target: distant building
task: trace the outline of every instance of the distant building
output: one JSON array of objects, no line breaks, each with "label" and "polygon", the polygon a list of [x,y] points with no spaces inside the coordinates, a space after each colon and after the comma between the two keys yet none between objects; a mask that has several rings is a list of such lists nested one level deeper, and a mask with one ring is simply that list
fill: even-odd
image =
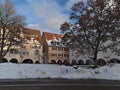
[{"label": "distant building", "polygon": [[43,58],[43,52],[42,54],[43,49],[42,40],[40,30],[36,30],[25,28],[23,28],[21,34],[22,38],[22,42],[21,45],[17,46],[12,46],[7,54],[4,59],[4,61],[14,62],[23,63],[21,62],[28,63],[43,63],[42,56]]},{"label": "distant building", "polygon": [[44,48],[43,49],[44,56],[45,58],[47,63],[51,63],[56,62],[57,63],[62,62],[63,63],[65,61],[69,61],[69,47],[66,46],[65,43],[62,42],[62,39],[63,35],[62,34],[58,34],[46,32],[45,33],[44,31],[42,36]]},{"label": "distant building", "polygon": [[[111,50],[108,48],[107,50],[101,51],[98,53],[98,57],[97,60],[101,60],[101,59],[105,61],[106,63],[112,60],[118,60],[120,61],[120,41],[118,41],[117,46],[116,45],[115,49]],[[88,56],[86,55],[88,54],[83,54],[85,55],[81,54],[78,50],[77,52],[77,49],[70,49],[69,55],[70,57],[69,56],[70,62],[76,61],[78,63],[81,61],[83,61],[84,65],[85,63],[86,65],[88,60],[92,60],[92,57]],[[107,43],[111,43],[111,41],[109,41],[105,44],[107,45]],[[115,61],[111,61],[113,62]],[[112,46],[111,47],[112,49]]]}]

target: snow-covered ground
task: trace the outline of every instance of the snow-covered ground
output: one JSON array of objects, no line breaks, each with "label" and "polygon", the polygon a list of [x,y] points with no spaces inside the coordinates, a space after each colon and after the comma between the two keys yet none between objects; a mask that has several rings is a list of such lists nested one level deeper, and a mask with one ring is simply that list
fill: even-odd
[{"label": "snow-covered ground", "polygon": [[0,65],[0,79],[18,79],[35,78],[60,78],[77,79],[105,79],[120,80],[120,64],[114,64],[110,66],[106,65],[106,66],[95,69],[87,68],[83,67],[79,67],[78,69],[73,68],[73,67],[61,65],[62,66],[58,65],[42,64],[17,64],[7,63],[3,63],[1,64]]}]

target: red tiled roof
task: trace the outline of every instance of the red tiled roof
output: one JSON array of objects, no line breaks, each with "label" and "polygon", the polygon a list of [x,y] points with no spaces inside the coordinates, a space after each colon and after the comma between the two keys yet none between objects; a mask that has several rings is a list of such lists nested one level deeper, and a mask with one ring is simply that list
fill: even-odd
[{"label": "red tiled roof", "polygon": [[43,32],[43,37],[45,37],[45,39],[50,40],[55,38],[58,39],[63,37],[63,35],[62,34],[58,34],[47,32]]},{"label": "red tiled roof", "polygon": [[28,40],[31,40],[29,39],[34,38],[34,40],[36,40],[40,42],[41,44],[42,42],[42,40],[40,30],[36,30],[27,28],[23,28],[24,38]]}]

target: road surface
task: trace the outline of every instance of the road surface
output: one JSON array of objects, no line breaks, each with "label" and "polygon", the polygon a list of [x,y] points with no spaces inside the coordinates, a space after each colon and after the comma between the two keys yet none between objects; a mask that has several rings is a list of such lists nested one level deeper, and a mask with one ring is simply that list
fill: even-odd
[{"label": "road surface", "polygon": [[120,81],[114,80],[116,81],[108,80],[91,80],[93,79],[89,80],[91,79],[87,80],[88,79],[84,80],[76,80],[60,79],[24,79],[22,80],[0,80],[0,90],[120,90]]}]

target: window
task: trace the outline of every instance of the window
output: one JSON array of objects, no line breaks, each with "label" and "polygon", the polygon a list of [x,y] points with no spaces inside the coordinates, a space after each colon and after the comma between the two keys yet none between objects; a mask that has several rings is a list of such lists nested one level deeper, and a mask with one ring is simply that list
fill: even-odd
[{"label": "window", "polygon": [[61,44],[59,43],[61,42],[57,42],[57,45]]},{"label": "window", "polygon": [[31,35],[34,37],[38,37],[38,35],[36,34]]},{"label": "window", "polygon": [[69,51],[69,48],[64,48],[64,51]]},{"label": "window", "polygon": [[56,45],[56,42],[55,41],[51,41],[52,46],[53,45]]},{"label": "window", "polygon": [[26,48],[26,46],[24,45],[22,45],[22,48]]},{"label": "window", "polygon": [[10,54],[17,54],[18,52],[18,50],[16,49],[10,49]]},{"label": "window", "polygon": [[64,46],[66,46],[66,43],[63,43]]},{"label": "window", "polygon": [[107,51],[107,49],[105,49],[104,48],[103,53],[106,53]]},{"label": "window", "polygon": [[39,49],[41,49],[41,45],[40,44]]},{"label": "window", "polygon": [[58,57],[63,57],[63,54],[58,54]]},{"label": "window", "polygon": [[61,42],[57,42],[58,47],[59,46],[62,46],[62,43]]},{"label": "window", "polygon": [[67,57],[69,57],[69,54],[67,54]]},{"label": "window", "polygon": [[57,50],[57,47],[52,47],[52,50]]},{"label": "window", "polygon": [[63,51],[63,48],[62,47],[58,47],[59,52],[60,51]]},{"label": "window", "polygon": [[76,51],[75,54],[76,57],[79,57],[80,56],[80,52],[78,51]]},{"label": "window", "polygon": [[64,57],[69,57],[69,54],[64,54]]},{"label": "window", "polygon": [[51,54],[52,58],[53,56],[57,57],[57,54],[53,53]]},{"label": "window", "polygon": [[34,48],[37,49],[37,46],[35,44]]},{"label": "window", "polygon": [[22,55],[27,56],[29,55],[29,52],[25,51],[24,52],[23,50]]},{"label": "window", "polygon": [[41,49],[41,48],[40,44],[39,46],[35,45],[31,47],[34,49]]},{"label": "window", "polygon": [[39,50],[36,50],[35,53],[35,55],[39,55]]},{"label": "window", "polygon": [[66,53],[65,55],[64,53],[64,57],[67,57]]}]

